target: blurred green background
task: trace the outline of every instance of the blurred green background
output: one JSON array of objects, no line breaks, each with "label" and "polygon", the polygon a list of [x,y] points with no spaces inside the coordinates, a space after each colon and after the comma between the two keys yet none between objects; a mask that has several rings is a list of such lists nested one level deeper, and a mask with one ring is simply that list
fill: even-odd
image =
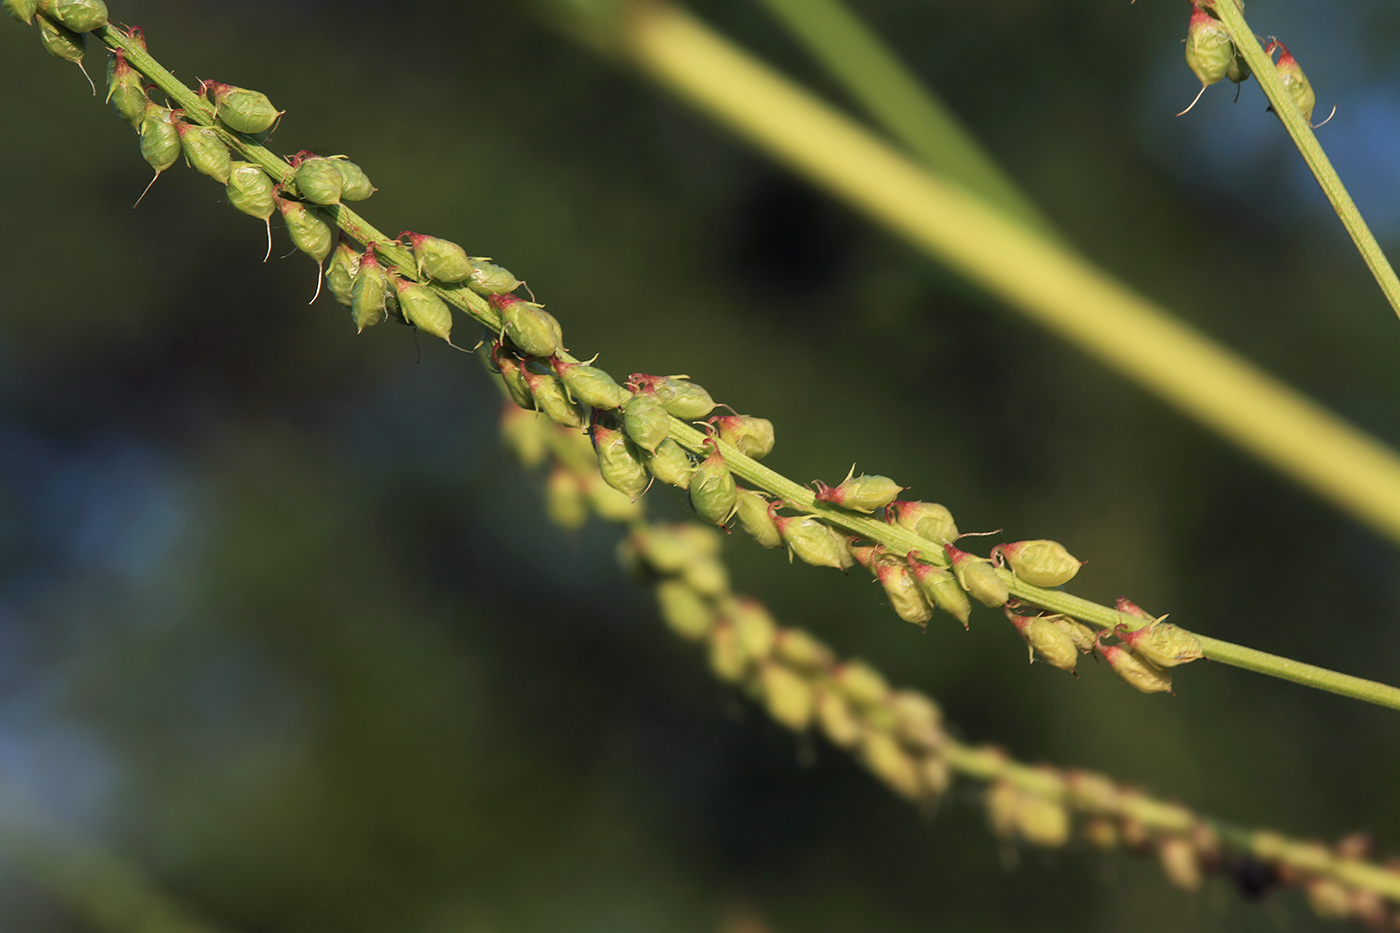
[{"label": "blurred green background", "polygon": [[[1009,852],[990,836],[970,784],[925,819],[821,741],[809,766],[792,736],[716,684],[615,566],[611,526],[562,535],[542,518],[539,481],[513,465],[496,442],[497,395],[476,361],[390,325],[358,335],[328,295],[308,308],[317,273],[277,226],[271,262],[258,223],[227,208],[217,185],[178,164],[131,210],[149,176],[131,131],[22,25],[0,22],[0,282],[0,821],[39,811],[130,859],[197,916],[240,931],[711,931],[748,909],[776,931],[1320,929],[1297,893],[1251,904],[1220,878],[1193,896],[1170,889],[1152,862],[1085,850]],[[1395,549],[768,163],[662,94],[547,27],[529,4],[121,0],[112,18],[145,27],[153,54],[183,79],[211,78],[266,91],[286,111],[273,149],[350,153],[381,189],[363,211],[379,227],[445,235],[512,268],[563,321],[572,350],[615,372],[690,373],[719,399],[777,423],[773,466],[796,479],[840,480],[853,461],[951,507],[963,529],[1059,539],[1087,563],[1073,591],[1104,602],[1122,594],[1201,632],[1386,682],[1400,682]],[[1400,329],[1254,85],[1212,88],[1189,116],[1173,119],[1199,87],[1180,59],[1186,3],[859,2],[856,6],[952,106],[1071,241],[1121,278],[1386,440],[1400,439]],[[1029,760],[1096,768],[1226,819],[1326,839],[1364,828],[1400,852],[1397,715],[1208,663],[1182,670],[1175,697],[1140,696],[1091,663],[1078,681],[1027,659],[1011,626],[979,609],[967,634],[944,618],[924,635],[895,619],[866,578],[805,568],[736,535],[728,547],[738,589],[940,701],[959,734]],[[1384,2],[1251,4],[1252,26],[1285,39],[1336,118],[1320,135],[1384,245],[1399,236],[1400,10]],[[756,3],[706,0],[695,12],[835,102],[844,98]],[[41,933],[95,929],[0,848],[0,928]],[[654,491],[660,513],[685,517],[679,495]]]}]

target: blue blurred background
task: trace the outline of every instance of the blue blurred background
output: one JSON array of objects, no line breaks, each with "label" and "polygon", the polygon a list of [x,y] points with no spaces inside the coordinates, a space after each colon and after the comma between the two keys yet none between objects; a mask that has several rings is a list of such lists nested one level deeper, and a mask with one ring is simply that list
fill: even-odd
[{"label": "blue blurred background", "polygon": [[[926,818],[894,798],[826,744],[808,765],[792,737],[708,677],[701,658],[658,626],[649,598],[616,568],[610,526],[564,535],[542,518],[540,481],[517,468],[496,442],[497,395],[476,361],[394,326],[357,334],[329,295],[308,306],[317,271],[276,226],[268,264],[261,225],[223,205],[219,187],[178,164],[131,210],[149,176],[131,131],[22,25],[0,23],[0,557],[0,826],[43,815],[127,858],[194,913],[232,931],[738,931],[750,911],[774,931],[1311,929],[1322,926],[1295,893],[1253,904],[1220,878],[1193,896],[1170,889],[1151,862],[1081,850],[1008,852],[989,835],[971,785]],[[963,529],[1059,539],[1087,563],[1073,590],[1101,602],[1123,595],[1204,633],[1391,683],[1400,682],[1395,549],[751,152],[643,81],[582,49],[523,4],[120,0],[112,18],[145,27],[153,54],[178,75],[259,88],[286,110],[273,148],[349,153],[381,188],[363,211],[376,225],[446,236],[513,269],[564,323],[572,349],[615,372],[690,373],[719,399],[778,424],[774,466],[797,479],[839,480],[854,461],[951,508]],[[1211,88],[1190,115],[1173,118],[1199,88],[1181,60],[1186,3],[882,2],[855,4],[958,113],[1072,242],[1118,276],[1387,441],[1400,439],[1400,329],[1255,85]],[[727,546],[738,588],[764,598],[778,615],[939,699],[959,734],[1029,759],[1099,769],[1221,817],[1328,840],[1360,828],[1400,853],[1399,718],[1381,711],[1208,663],[1182,670],[1175,697],[1139,696],[1092,664],[1078,682],[1026,658],[1012,627],[979,609],[968,634],[945,620],[924,635],[895,619],[866,578],[797,566],[737,535]],[[1400,237],[1400,10],[1381,0],[1250,5],[1252,25],[1286,40],[1335,118],[1319,135],[1384,245]],[[707,0],[695,12],[835,102],[846,101],[757,4]],[[0,847],[0,927],[42,933],[97,928]],[[678,495],[655,491],[660,514],[685,517]]]}]

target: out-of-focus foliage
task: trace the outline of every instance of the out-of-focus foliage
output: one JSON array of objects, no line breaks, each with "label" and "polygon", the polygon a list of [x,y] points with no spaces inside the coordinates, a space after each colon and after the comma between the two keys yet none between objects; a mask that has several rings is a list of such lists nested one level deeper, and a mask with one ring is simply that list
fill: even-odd
[{"label": "out-of-focus foliage", "polygon": [[[209,180],[177,165],[131,210],[149,175],[130,131],[18,23],[0,23],[0,170],[0,777],[62,821],[144,865],[167,891],[232,930],[712,930],[734,903],[752,905],[776,930],[1273,929],[1273,918],[1220,883],[1190,899],[1131,857],[1000,852],[965,794],[926,821],[820,743],[814,756],[708,677],[611,561],[613,528],[563,535],[543,521],[538,486],[498,451],[495,395],[474,361],[400,327],[356,333],[327,295],[308,308],[315,272],[280,231],[266,266],[261,225],[228,209]],[[772,465],[797,478],[839,481],[854,460],[952,508],[963,530],[1005,528],[1008,538],[1055,537],[1087,560],[1075,591],[1104,602],[1122,594],[1199,631],[1384,681],[1400,681],[1395,551],[729,141],[721,132],[505,3],[129,2],[112,5],[174,72],[266,90],[286,111],[273,146],[350,154],[381,188],[364,211],[375,224],[445,235],[517,272],[564,323],[573,349],[616,372],[690,373],[720,399],[778,425]],[[1120,276],[1386,439],[1399,440],[1400,331],[1255,88],[1213,89],[1187,118],[1172,119],[1197,88],[1181,59],[1184,4],[861,3],[859,7],[959,112],[1072,241]],[[737,536],[730,546],[737,580],[781,615],[939,698],[968,738],[998,740],[1019,756],[1102,769],[1229,819],[1324,837],[1366,827],[1400,851],[1395,715],[1204,663],[1180,673],[1176,698],[1138,696],[1092,665],[1077,682],[1041,664],[1029,669],[1015,629],[979,608],[969,634],[944,618],[924,636],[893,618],[868,580],[795,566]],[[1336,117],[1321,137],[1384,242],[1400,230],[1391,156],[1399,126],[1396,12],[1378,1],[1251,11],[1257,26],[1285,38]],[[763,56],[839,98],[757,6],[716,0],[696,10]],[[0,913],[7,928],[53,933],[89,927],[0,860]],[[1318,923],[1292,895],[1280,902],[1298,930]],[[680,497],[661,489],[649,497],[680,516]]]}]

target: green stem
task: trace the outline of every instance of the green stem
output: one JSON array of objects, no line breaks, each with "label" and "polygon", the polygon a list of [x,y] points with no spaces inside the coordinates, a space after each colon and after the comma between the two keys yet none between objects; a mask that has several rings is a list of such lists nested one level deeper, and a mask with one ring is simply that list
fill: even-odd
[{"label": "green stem", "polygon": [[1245,20],[1239,4],[1221,1],[1212,7],[1228,29],[1236,47],[1246,60],[1268,99],[1342,223],[1393,310],[1400,316],[1400,280],[1357,208],[1316,137],[1308,121],[1295,104],[1277,73],[1273,60],[1264,50]]},{"label": "green stem", "polygon": [[965,186],[968,190],[1009,215],[1048,234],[1053,233],[1048,222],[1031,201],[982,148],[951,111],[901,61],[870,27],[840,0],[761,0],[870,115],[932,170]]}]

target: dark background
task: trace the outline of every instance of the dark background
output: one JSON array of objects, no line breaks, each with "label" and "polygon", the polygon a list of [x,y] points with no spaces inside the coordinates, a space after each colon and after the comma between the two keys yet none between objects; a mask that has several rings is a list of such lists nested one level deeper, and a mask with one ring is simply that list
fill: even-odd
[{"label": "dark background", "polygon": [[[748,908],[778,931],[1310,929],[1320,925],[1296,893],[1252,905],[1220,879],[1192,897],[1170,889],[1153,863],[1081,850],[1008,852],[989,835],[969,784],[926,820],[822,742],[807,768],[792,737],[710,679],[699,656],[657,626],[647,593],[627,583],[613,561],[614,527],[562,534],[542,518],[539,481],[513,465],[496,440],[497,396],[477,361],[391,325],[358,335],[328,295],[308,308],[316,271],[278,228],[268,264],[260,224],[224,206],[218,186],[178,164],[131,210],[149,175],[132,133],[21,25],[0,21],[0,811],[6,821],[40,812],[129,859],[196,914],[238,931],[708,931]],[[154,55],[186,81],[207,77],[264,90],[286,111],[273,148],[350,153],[381,188],[363,211],[378,226],[444,235],[516,271],[564,322],[571,348],[615,372],[690,373],[722,400],[777,423],[773,466],[796,479],[839,480],[854,461],[951,507],[963,529],[1059,539],[1088,563],[1072,589],[1102,602],[1123,594],[1200,632],[1391,683],[1400,682],[1395,548],[771,165],[639,79],[593,56],[518,4],[122,1],[113,19],[145,27]],[[1151,297],[1386,440],[1399,438],[1400,328],[1253,83],[1212,88],[1189,116],[1173,119],[1198,88],[1180,57],[1188,9],[1181,2],[887,2],[857,5],[971,127],[1076,246]],[[980,608],[969,634],[943,619],[924,636],[895,618],[866,578],[799,566],[736,535],[728,547],[737,584],[795,623],[938,698],[960,734],[1029,759],[1100,769],[1223,818],[1326,839],[1363,828],[1400,853],[1397,715],[1209,663],[1182,670],[1175,697],[1140,696],[1091,663],[1078,682],[1026,658],[1012,628]],[[1384,245],[1400,234],[1395,158],[1400,140],[1400,11],[1382,1],[1338,3],[1250,4],[1251,25],[1285,39],[1336,118],[1320,136]],[[757,4],[712,0],[695,10],[758,54],[845,103]],[[94,929],[17,862],[0,860],[0,927],[45,933]],[[651,493],[662,514],[685,515],[677,494]]]}]

